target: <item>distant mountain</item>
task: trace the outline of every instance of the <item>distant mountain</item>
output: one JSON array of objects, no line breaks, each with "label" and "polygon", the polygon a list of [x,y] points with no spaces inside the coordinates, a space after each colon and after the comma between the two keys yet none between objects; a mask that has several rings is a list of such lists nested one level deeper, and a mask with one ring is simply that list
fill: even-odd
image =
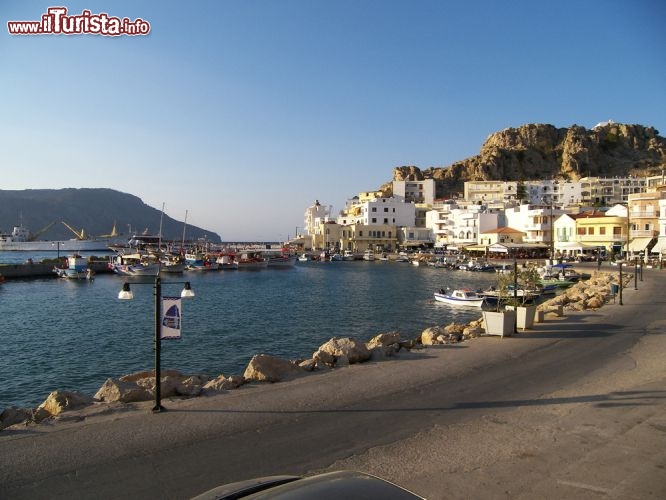
[{"label": "distant mountain", "polygon": [[[413,180],[436,179],[437,197],[443,198],[462,192],[466,181],[501,180],[511,181],[548,179],[577,180],[583,177],[599,177],[659,175],[666,166],[666,140],[652,127],[616,123],[609,121],[598,125],[589,130],[576,125],[566,128],[559,128],[546,124],[528,124],[515,128],[508,128],[490,135],[482,146],[479,154],[445,167],[433,167],[423,170],[413,166],[395,167],[393,173],[393,180]],[[388,196],[391,191],[391,184],[387,183],[380,188]]]},{"label": "distant mountain", "polygon": [[[0,190],[0,231],[7,232],[20,222],[41,240],[71,239],[75,237],[74,233],[61,222],[66,223],[79,233],[83,229],[87,235],[99,236],[111,233],[114,223],[118,233],[130,236],[130,227],[133,234],[140,234],[145,231],[149,234],[158,234],[160,225],[161,210],[149,206],[136,196],[105,188],[66,189]],[[162,220],[162,236],[168,240],[181,240],[183,233],[183,222],[173,219],[165,214]],[[220,236],[213,232],[188,224],[186,230],[186,240],[192,240],[202,238],[214,243],[220,242]]]}]

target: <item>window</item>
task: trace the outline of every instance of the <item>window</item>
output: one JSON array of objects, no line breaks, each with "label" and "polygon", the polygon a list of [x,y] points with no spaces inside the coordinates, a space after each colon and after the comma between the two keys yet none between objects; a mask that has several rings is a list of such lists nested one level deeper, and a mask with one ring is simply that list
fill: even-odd
[{"label": "window", "polygon": [[377,221],[377,219],[375,218],[373,218],[371,219],[372,223],[376,223]]},{"label": "window", "polygon": [[588,227],[588,234],[590,235],[594,235],[595,233],[595,229],[594,227],[590,227],[589,229]]},{"label": "window", "polygon": [[622,233],[622,228],[620,227],[614,227],[613,230],[613,235],[616,236],[620,236]]},{"label": "window", "polygon": [[388,212],[388,207],[385,207],[384,210],[385,213]]},{"label": "window", "polygon": [[577,230],[577,234],[580,235],[585,235],[586,233],[586,231],[584,227],[578,227]]},{"label": "window", "polygon": [[599,234],[601,235],[605,235],[606,233],[606,228],[604,227],[600,227],[599,230]]},{"label": "window", "polygon": [[370,211],[375,212],[377,211],[377,208],[376,207],[372,207],[372,210]]},{"label": "window", "polygon": [[388,224],[388,218],[384,218],[383,220],[384,224]]}]

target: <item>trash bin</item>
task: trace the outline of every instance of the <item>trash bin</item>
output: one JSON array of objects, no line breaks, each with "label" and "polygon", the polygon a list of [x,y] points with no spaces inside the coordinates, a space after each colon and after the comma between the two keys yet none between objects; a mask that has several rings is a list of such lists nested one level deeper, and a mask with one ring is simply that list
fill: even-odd
[{"label": "trash bin", "polygon": [[610,283],[611,294],[613,295],[617,295],[619,292],[619,285],[617,284],[612,283],[611,285]]}]

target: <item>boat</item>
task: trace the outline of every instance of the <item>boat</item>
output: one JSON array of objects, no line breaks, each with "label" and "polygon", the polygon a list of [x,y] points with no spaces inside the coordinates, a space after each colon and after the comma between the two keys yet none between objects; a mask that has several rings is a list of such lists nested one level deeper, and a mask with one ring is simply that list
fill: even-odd
[{"label": "boat", "polygon": [[160,269],[160,273],[173,274],[181,273],[186,269],[186,264],[180,256],[168,255],[164,254],[160,259],[161,266]]},{"label": "boat", "polygon": [[462,306],[481,307],[485,301],[484,297],[479,296],[477,292],[467,289],[460,289],[454,290],[448,293],[442,289],[438,292],[434,292],[434,299],[439,302],[443,302],[448,304]]},{"label": "boat", "polygon": [[381,253],[379,257],[379,260],[382,261],[389,261],[389,259],[388,254],[384,253]]},{"label": "boat", "polygon": [[409,258],[405,255],[404,254],[400,254],[396,257],[395,262],[401,262],[406,263],[410,262]]},{"label": "boat", "polygon": [[240,253],[235,259],[238,266],[238,270],[258,270],[267,268],[268,264],[268,260],[263,257],[260,252],[245,251]]},{"label": "boat", "polygon": [[217,261],[213,261],[206,255],[202,253],[185,253],[186,271],[211,271],[219,269],[219,265]]},{"label": "boat", "polygon": [[226,253],[225,254],[221,254],[216,258],[216,262],[218,265],[220,270],[238,270],[238,263],[234,261],[235,254]]},{"label": "boat", "polygon": [[363,260],[370,261],[374,261],[375,259],[375,255],[373,251],[369,249],[363,253]]},{"label": "boat", "polygon": [[355,260],[355,256],[353,251],[349,250],[345,250],[343,254],[343,260],[346,261],[351,261]]},{"label": "boat", "polygon": [[271,255],[267,257],[267,263],[268,267],[277,268],[293,267],[295,264],[295,258],[285,253],[280,255]]},{"label": "boat", "polygon": [[138,254],[117,254],[109,263],[109,267],[114,273],[125,276],[157,276],[160,271],[160,263],[156,261],[152,261],[144,255],[136,253]]},{"label": "boat", "polygon": [[90,281],[94,279],[94,271],[88,267],[86,259],[77,254],[75,254],[67,258],[67,268],[54,267],[53,271],[61,278],[70,279],[82,279]]},{"label": "boat", "polygon": [[343,259],[343,255],[339,253],[336,252],[336,253],[331,254],[330,259],[330,261],[342,261]]},{"label": "boat", "polygon": [[303,253],[298,257],[298,261],[301,262],[308,262],[310,259],[307,254]]},{"label": "boat", "polygon": [[11,233],[0,233],[0,251],[20,251],[49,252],[54,251],[69,253],[73,253],[99,251],[109,251],[109,245],[117,242],[117,238],[77,238],[61,240],[34,240],[28,229],[24,225],[14,226]]}]

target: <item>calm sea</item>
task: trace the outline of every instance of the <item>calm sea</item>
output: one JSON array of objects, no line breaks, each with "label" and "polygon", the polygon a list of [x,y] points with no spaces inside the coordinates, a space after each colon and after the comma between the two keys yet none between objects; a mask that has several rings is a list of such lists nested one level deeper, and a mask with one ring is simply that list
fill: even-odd
[{"label": "calm sea", "polygon": [[[164,277],[163,295],[179,295],[183,284],[165,284],[170,281],[190,281],[197,297],[183,301],[182,339],[162,341],[162,369],[175,369],[188,374],[229,375],[242,373],[253,354],[264,353],[292,359],[310,357],[319,346],[331,338],[351,336],[365,342],[380,332],[399,331],[404,338],[414,338],[427,326],[474,319],[480,315],[478,310],[453,307],[432,301],[432,292],[443,287],[488,287],[495,279],[495,274],[452,271],[404,263],[355,261],[351,262],[297,263],[293,268],[246,271],[193,272]],[[30,407],[40,404],[52,390],[78,390],[93,396],[105,379],[153,368],[153,290],[151,284],[138,284],[139,279],[131,279],[134,300],[123,301],[116,299],[124,279],[114,275],[98,275],[93,282],[51,279],[10,281],[0,285],[0,317],[3,323],[0,344],[0,410],[11,405]]]}]

